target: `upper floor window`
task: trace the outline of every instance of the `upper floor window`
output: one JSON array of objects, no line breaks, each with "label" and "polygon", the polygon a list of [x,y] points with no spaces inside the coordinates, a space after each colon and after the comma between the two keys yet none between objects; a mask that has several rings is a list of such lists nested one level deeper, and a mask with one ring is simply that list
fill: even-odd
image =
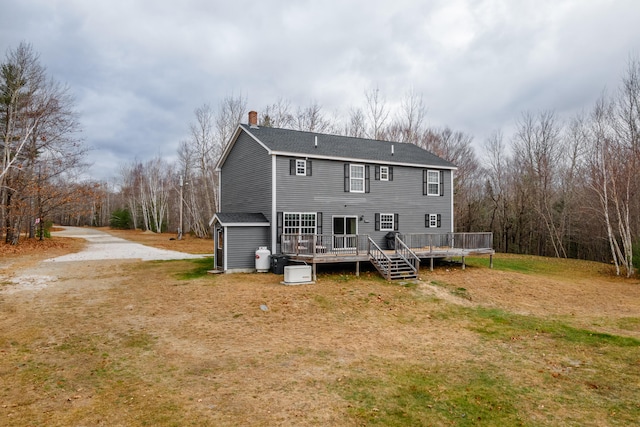
[{"label": "upper floor window", "polygon": [[443,189],[443,171],[433,170],[423,170],[423,195],[436,196],[444,196]]},{"label": "upper floor window", "polygon": [[312,161],[307,159],[295,159],[291,158],[290,161],[290,175],[307,176],[312,176]]},{"label": "upper floor window", "polygon": [[370,165],[353,164],[345,163],[344,166],[344,192],[363,193],[370,193]]},{"label": "upper floor window", "polygon": [[387,166],[381,166],[380,169],[380,180],[383,181],[388,181],[389,179],[389,167]]},{"label": "upper floor window", "polygon": [[350,192],[361,193],[365,192],[364,180],[365,182],[365,169],[364,165],[358,165],[350,164],[350,184],[349,186]]},{"label": "upper floor window", "polygon": [[384,166],[376,165],[375,168],[375,180],[384,181],[393,181],[393,167],[391,166]]},{"label": "upper floor window", "polygon": [[306,160],[300,159],[296,159],[296,175],[306,175]]}]

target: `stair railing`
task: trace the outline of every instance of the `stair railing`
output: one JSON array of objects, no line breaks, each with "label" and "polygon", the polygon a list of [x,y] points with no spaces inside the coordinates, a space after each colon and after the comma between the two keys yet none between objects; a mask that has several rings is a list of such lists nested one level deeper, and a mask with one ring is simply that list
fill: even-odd
[{"label": "stair railing", "polygon": [[[385,278],[390,281],[391,279],[391,260],[388,256],[370,237],[368,237],[369,243],[369,256],[372,260],[374,265]],[[385,267],[381,261],[386,261],[386,269]]]},{"label": "stair railing", "polygon": [[419,268],[420,260],[416,254],[401,240],[397,234],[395,236],[395,247],[396,253],[404,259],[407,263],[412,268],[413,272],[417,274]]}]

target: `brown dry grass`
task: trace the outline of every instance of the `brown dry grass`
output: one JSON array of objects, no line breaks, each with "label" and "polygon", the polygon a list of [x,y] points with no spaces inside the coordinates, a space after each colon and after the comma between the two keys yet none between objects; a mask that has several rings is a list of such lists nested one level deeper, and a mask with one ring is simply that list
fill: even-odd
[{"label": "brown dry grass", "polygon": [[[357,278],[350,273],[322,274],[314,286],[282,286],[280,275],[209,275],[182,281],[178,274],[203,266],[196,261],[144,262],[107,261],[86,263],[30,264],[28,271],[17,268],[11,273],[56,277],[45,289],[0,293],[0,424],[20,426],[41,425],[197,425],[310,426],[375,424],[380,407],[368,405],[354,384],[370,377],[364,388],[396,400],[399,373],[412,369],[446,376],[428,390],[442,398],[454,392],[456,380],[462,382],[462,393],[478,370],[496,373],[511,385],[503,397],[525,390],[515,404],[522,425],[627,425],[624,415],[600,404],[635,390],[587,372],[591,369],[611,375],[619,369],[630,375],[640,367],[640,358],[623,365],[616,358],[608,362],[606,348],[589,355],[581,345],[568,345],[541,332],[516,335],[514,340],[489,341],[475,329],[484,321],[473,311],[475,307],[495,308],[547,320],[560,319],[567,324],[640,337],[640,322],[624,321],[639,315],[640,289],[637,281],[613,278],[607,273],[583,268],[572,278],[560,273],[532,274],[444,265],[432,273],[422,270],[420,285],[387,283],[370,271]],[[452,413],[410,424],[455,425],[484,425]],[[162,236],[127,233],[143,244],[175,244]],[[583,371],[566,367],[576,358],[587,368]],[[0,281],[3,291],[15,285]]]},{"label": "brown dry grass", "polygon": [[176,233],[161,233],[145,232],[138,230],[123,230],[113,229],[106,227],[99,228],[99,230],[106,232],[115,236],[150,246],[165,249],[195,254],[206,254],[213,253],[213,241],[209,238],[198,238],[187,234],[180,240],[176,240]]}]

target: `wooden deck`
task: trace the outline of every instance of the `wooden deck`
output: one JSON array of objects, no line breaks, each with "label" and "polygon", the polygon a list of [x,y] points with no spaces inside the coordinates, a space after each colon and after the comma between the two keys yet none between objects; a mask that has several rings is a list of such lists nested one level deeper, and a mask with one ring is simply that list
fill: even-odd
[{"label": "wooden deck", "polygon": [[[372,243],[368,235],[282,235],[282,253],[287,256],[290,260],[312,264],[315,281],[316,264],[341,263],[356,263],[356,274],[359,275],[359,263],[371,260]],[[465,256],[489,255],[491,268],[493,264],[493,256],[495,252],[492,247],[492,233],[447,233],[443,234],[398,234],[395,248],[402,246],[411,250],[411,255],[423,260],[430,259],[430,269],[433,269],[433,259],[456,257],[462,258],[462,267],[465,268]],[[399,251],[392,249],[386,249],[380,251],[389,256],[396,255]]]}]

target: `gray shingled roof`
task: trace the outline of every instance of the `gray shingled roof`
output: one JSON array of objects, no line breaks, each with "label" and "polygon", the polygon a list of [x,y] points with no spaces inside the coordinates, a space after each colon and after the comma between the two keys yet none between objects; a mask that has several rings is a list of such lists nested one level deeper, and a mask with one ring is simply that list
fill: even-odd
[{"label": "gray shingled roof", "polygon": [[[453,164],[413,144],[375,140],[292,130],[266,127],[251,128],[248,124],[240,124],[242,128],[256,138],[271,150],[277,153],[289,153],[313,157],[345,158],[385,163],[398,163],[447,168],[456,168]],[[314,145],[317,136],[317,147]]]},{"label": "gray shingled roof", "polygon": [[[269,222],[266,218],[262,213],[225,213],[219,212],[214,215],[214,219],[216,216],[222,225],[237,224],[249,224],[249,223],[269,225]],[[212,219],[210,223],[214,222],[212,217]]]}]

